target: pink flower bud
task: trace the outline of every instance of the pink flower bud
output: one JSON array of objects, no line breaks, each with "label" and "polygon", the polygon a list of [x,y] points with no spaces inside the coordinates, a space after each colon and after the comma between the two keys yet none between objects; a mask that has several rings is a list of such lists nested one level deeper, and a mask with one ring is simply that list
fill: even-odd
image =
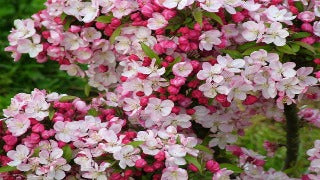
[{"label": "pink flower bud", "polygon": [[100,30],[104,30],[106,26],[106,24],[101,22],[96,22],[96,25],[95,23],[96,28]]},{"label": "pink flower bud", "polygon": [[158,170],[156,169],[162,169],[160,168],[164,167],[164,162],[160,161],[157,161],[153,163],[153,164],[154,169]]},{"label": "pink flower bud", "polygon": [[9,157],[5,156],[1,156],[0,161],[2,166],[6,166],[8,162],[9,163],[11,160]]},{"label": "pink flower bud", "polygon": [[122,177],[120,173],[112,173],[110,177],[110,180],[120,180]]},{"label": "pink flower bud", "polygon": [[299,19],[304,22],[311,22],[315,20],[315,16],[314,12],[309,11],[306,11],[299,13],[300,14],[296,17]]},{"label": "pink flower bud", "polygon": [[201,68],[200,67],[200,62],[195,60],[193,60],[192,59],[191,64],[194,70]]},{"label": "pink flower bud", "polygon": [[141,12],[142,14],[147,17],[151,18],[154,11],[153,9],[153,5],[149,3],[145,4],[143,7],[142,5]]},{"label": "pink flower bud", "polygon": [[165,160],[165,153],[163,151],[159,151],[154,157],[157,161],[161,161]]},{"label": "pink flower bud", "polygon": [[4,144],[3,148],[5,152],[7,152],[13,149],[14,147],[15,146],[5,145]]},{"label": "pink flower bud", "polygon": [[115,29],[112,29],[108,24],[104,30],[104,34],[107,36],[111,36],[114,30]]},{"label": "pink flower bud", "polygon": [[195,30],[200,31],[202,30],[202,28],[200,24],[199,23],[195,23],[194,28]]},{"label": "pink flower bud", "polygon": [[188,169],[194,172],[198,172],[199,171],[197,167],[193,164],[189,164],[188,167]]},{"label": "pink flower bud", "polygon": [[171,95],[175,95],[179,93],[179,88],[178,88],[174,86],[170,85],[167,89],[167,90]]},{"label": "pink flower bud", "polygon": [[175,78],[170,80],[170,84],[176,86],[176,87],[180,87],[185,84],[186,80],[186,78],[177,76],[175,76]]},{"label": "pink flower bud", "polygon": [[255,165],[258,166],[262,166],[260,167],[264,166],[265,162],[265,161],[260,159],[256,159],[254,162]]},{"label": "pink flower bud", "polygon": [[58,147],[61,148],[65,146],[67,144],[65,142],[59,141],[58,142]]},{"label": "pink flower bud", "polygon": [[128,169],[128,170],[125,171],[124,174],[125,177],[129,177],[133,175],[134,174],[133,170]]},{"label": "pink flower bud", "polygon": [[179,40],[179,44],[189,44],[189,40],[186,38],[188,37],[182,36],[180,38],[179,36],[178,42]]},{"label": "pink flower bud", "polygon": [[319,71],[315,73],[316,78],[320,79],[320,71]]},{"label": "pink flower bud", "polygon": [[45,39],[48,39],[50,36],[50,31],[44,31],[43,30],[42,35]]},{"label": "pink flower bud", "polygon": [[257,97],[252,95],[248,95],[247,97],[243,102],[244,105],[251,105],[258,101],[258,98]]},{"label": "pink flower bud", "polygon": [[218,164],[217,162],[213,160],[209,160],[208,162],[207,160],[206,166],[207,170],[208,170],[213,173],[214,173],[220,170],[219,162]]},{"label": "pink flower bud", "polygon": [[6,135],[1,138],[5,141],[6,144],[10,146],[14,146],[17,142],[18,139],[16,139],[18,138],[12,135]]},{"label": "pink flower bud", "polygon": [[35,133],[31,133],[30,137],[30,141],[34,144],[40,142],[40,135]]},{"label": "pink flower bud", "polygon": [[241,12],[237,12],[237,13],[232,15],[232,18],[234,22],[238,23],[242,22],[245,18],[245,17]]},{"label": "pink flower bud", "polygon": [[307,44],[311,45],[315,43],[316,39],[313,37],[306,37],[302,39],[301,42],[307,43]]},{"label": "pink flower bud", "polygon": [[112,18],[111,23],[111,27],[116,28],[121,25],[121,21],[117,18]]},{"label": "pink flower bud", "polygon": [[152,178],[154,178],[151,180],[160,180],[161,178],[161,174],[154,174]]},{"label": "pink flower bud", "polygon": [[166,20],[170,20],[172,18],[176,16],[176,11],[174,10],[169,9],[165,9],[164,11],[163,9],[162,15],[164,16]]},{"label": "pink flower bud", "polygon": [[55,135],[55,130],[51,130],[53,129],[49,130],[44,130],[41,135],[43,139],[47,139],[50,138],[50,137]]},{"label": "pink flower bud", "polygon": [[167,62],[172,63],[174,60],[175,59],[171,56],[166,56],[165,59]]},{"label": "pink flower bud", "polygon": [[79,26],[71,25],[69,29],[70,32],[75,33],[79,33],[81,31],[81,27]]},{"label": "pink flower bud", "polygon": [[296,7],[291,5],[290,7],[289,5],[289,9],[294,15],[295,13],[295,15],[299,13],[299,11]]},{"label": "pink flower bud", "polygon": [[317,58],[313,60],[315,64],[316,63],[318,65],[320,65],[320,58]]},{"label": "pink flower bud", "polygon": [[179,113],[181,109],[177,106],[174,106],[172,109],[172,113],[178,114]]},{"label": "pink flower bud", "polygon": [[215,100],[216,100],[221,103],[228,101],[227,100],[227,96],[222,94],[218,94],[215,98]]},{"label": "pink flower bud", "polygon": [[138,159],[135,163],[135,167],[138,168],[144,168],[147,164],[147,162],[143,159]]},{"label": "pink flower bud", "polygon": [[180,104],[181,106],[186,108],[187,107],[191,105],[192,104],[192,100],[189,98],[180,98],[179,102],[179,106]]},{"label": "pink flower bud", "polygon": [[313,26],[309,23],[306,22],[302,24],[301,27],[302,30],[308,32],[312,33],[313,31]]},{"label": "pink flower bud", "polygon": [[40,133],[44,131],[45,129],[44,125],[43,125],[39,123],[37,124],[35,124],[32,128],[32,132],[36,133]]},{"label": "pink flower bud", "polygon": [[147,165],[142,169],[146,172],[149,173],[151,173],[155,171],[155,170],[153,166]]},{"label": "pink flower bud", "polygon": [[193,109],[189,109],[186,111],[188,115],[193,115],[196,111]]},{"label": "pink flower bud", "polygon": [[153,46],[155,47],[153,47],[156,53],[161,54],[165,53],[165,49],[161,46],[162,45],[158,43]]},{"label": "pink flower bud", "polygon": [[76,109],[81,112],[86,112],[88,109],[85,102],[81,100],[75,100],[73,103]]}]

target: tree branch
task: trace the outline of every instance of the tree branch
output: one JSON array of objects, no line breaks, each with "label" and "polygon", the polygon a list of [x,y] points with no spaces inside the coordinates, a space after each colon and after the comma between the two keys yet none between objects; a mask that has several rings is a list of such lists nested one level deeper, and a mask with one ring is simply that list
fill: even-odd
[{"label": "tree branch", "polygon": [[287,138],[286,146],[287,150],[286,155],[286,159],[284,169],[288,169],[294,167],[297,161],[299,148],[300,141],[299,138],[299,124],[298,109],[295,103],[290,105],[286,105],[284,111],[286,119],[286,127],[287,135],[286,140]]}]

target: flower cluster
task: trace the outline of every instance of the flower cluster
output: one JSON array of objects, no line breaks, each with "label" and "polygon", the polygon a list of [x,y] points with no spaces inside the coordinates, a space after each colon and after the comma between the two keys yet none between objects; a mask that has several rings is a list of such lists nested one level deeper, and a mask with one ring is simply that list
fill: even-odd
[{"label": "flower cluster", "polygon": [[[69,75],[87,78],[89,85],[100,91],[100,95],[87,102],[75,97],[42,91],[36,89],[30,94],[18,94],[13,98],[10,106],[4,110],[3,132],[4,150],[8,153],[2,156],[3,164],[14,170],[3,177],[23,176],[31,179],[41,178],[50,179],[76,178],[124,180],[139,177],[157,179],[228,179],[230,175],[245,179],[265,178],[272,179],[289,179],[286,174],[272,170],[263,171],[264,158],[247,149],[233,146],[239,136],[244,135],[244,129],[251,124],[250,118],[260,114],[277,121],[284,121],[283,110],[291,104],[303,102],[302,95],[312,96],[311,90],[319,92],[316,86],[320,77],[319,65],[320,5],[319,1],[242,0],[47,0],[45,9],[33,15],[31,19],[17,20],[8,38],[9,44],[5,51],[12,52],[12,56],[17,62],[24,53],[42,63],[51,60],[60,63],[60,69],[66,71]],[[243,168],[246,172],[239,173],[225,167],[221,167],[213,155],[213,150],[224,151],[232,151],[239,159],[238,166]],[[314,124],[318,124],[314,117],[317,112],[302,108],[300,115]]]},{"label": "flower cluster", "polygon": [[291,62],[287,62],[283,64],[279,61],[279,55],[272,53],[268,53],[264,50],[254,52],[249,56],[244,57],[244,59],[237,59],[233,60],[230,56],[218,56],[217,61],[213,66],[209,63],[203,63],[202,68],[197,75],[198,80],[205,80],[205,83],[198,88],[203,92],[206,97],[213,98],[218,94],[227,96],[226,99],[229,103],[233,100],[238,100],[242,101],[247,99],[247,94],[254,94],[257,92],[261,92],[264,99],[275,98],[278,94],[277,104],[282,110],[284,104],[290,105],[296,96],[302,93],[310,86],[315,86],[318,80],[310,75],[314,69],[310,67],[300,67],[297,71],[293,69],[297,66]]},{"label": "flower cluster", "polygon": [[318,140],[317,139],[314,143],[314,147],[313,148],[308,150],[307,153],[308,157],[309,156],[308,160],[311,161],[309,169],[310,173],[311,174],[304,175],[302,179],[307,180],[314,180],[319,178],[320,177],[319,173],[320,173],[319,169],[320,167],[319,152],[320,154],[320,141]]}]

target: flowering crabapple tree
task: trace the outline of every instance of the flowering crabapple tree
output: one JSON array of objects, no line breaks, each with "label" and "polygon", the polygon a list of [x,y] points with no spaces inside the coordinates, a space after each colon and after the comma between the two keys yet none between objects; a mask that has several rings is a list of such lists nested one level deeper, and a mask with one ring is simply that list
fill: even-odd
[{"label": "flowering crabapple tree", "polygon": [[[307,123],[320,128],[320,112],[317,105],[320,100],[320,90],[318,86],[320,75],[320,0],[128,0],[47,0],[45,9],[24,20],[15,20],[9,39],[9,45],[6,49],[17,62],[23,54],[27,54],[38,62],[55,61],[60,64],[60,69],[71,75],[88,79],[86,94],[89,98],[85,100],[72,96],[35,89],[29,94],[21,93],[11,98],[11,105],[3,111],[4,117],[1,122],[1,160],[0,177],[7,180],[16,179],[102,179],[120,180],[137,179],[170,180],[203,179],[221,180],[230,179],[284,180],[293,178],[283,172],[265,168],[266,157],[237,145],[237,139],[245,134],[244,129],[251,125],[252,118],[258,114],[286,125],[287,140],[283,171],[292,168],[296,165],[299,146],[299,128]],[[316,140],[313,148],[305,152],[309,157],[311,167],[300,177],[304,180],[320,180],[320,140]],[[267,142],[263,145],[271,156],[276,151],[277,143]],[[89,86],[98,90],[100,95],[90,97]]]}]

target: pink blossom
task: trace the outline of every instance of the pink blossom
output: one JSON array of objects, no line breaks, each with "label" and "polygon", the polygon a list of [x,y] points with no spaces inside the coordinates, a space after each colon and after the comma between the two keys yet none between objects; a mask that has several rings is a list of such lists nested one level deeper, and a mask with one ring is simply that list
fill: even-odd
[{"label": "pink blossom", "polygon": [[219,39],[221,36],[222,35],[220,31],[216,30],[211,30],[203,33],[199,38],[200,42],[199,47],[200,50],[205,50],[209,51],[212,50],[214,44],[215,45],[219,45],[222,41]]},{"label": "pink blossom", "polygon": [[18,145],[16,148],[16,150],[12,150],[7,153],[8,157],[13,161],[11,161],[7,164],[10,166],[18,166],[24,163],[25,163],[29,156],[30,151],[26,146],[22,145]]},{"label": "pink blossom", "polygon": [[107,180],[107,175],[106,170],[111,164],[106,162],[102,162],[99,166],[97,163],[94,163],[94,167],[90,169],[89,170],[89,171],[83,174],[84,179],[85,178],[92,179]]},{"label": "pink blossom", "polygon": [[22,20],[17,19],[17,20],[14,21],[14,25],[16,29],[13,29],[12,34],[9,35],[9,41],[11,46],[17,45],[19,40],[26,39],[35,35],[36,31],[34,25],[35,27],[34,21],[30,19]]},{"label": "pink blossom", "polygon": [[173,67],[172,70],[174,74],[174,75],[182,77],[187,77],[193,70],[193,68],[190,62],[178,62],[180,63],[176,63]]},{"label": "pink blossom", "polygon": [[231,174],[234,172],[230,170],[228,170],[225,168],[224,168],[215,173],[212,179],[212,180],[216,180],[229,179]]},{"label": "pink blossom", "polygon": [[19,114],[15,116],[14,117],[7,120],[6,123],[7,126],[9,131],[15,136],[20,136],[24,134],[30,126],[30,121],[27,117],[27,116],[23,114]]},{"label": "pink blossom", "polygon": [[157,118],[164,116],[168,116],[171,112],[172,108],[173,108],[174,104],[171,100],[167,100],[161,101],[160,99],[154,98],[150,98],[147,106],[144,111],[145,111],[146,114],[150,114],[152,117]]},{"label": "pink blossom", "polygon": [[285,29],[282,28],[282,24],[278,22],[275,22],[271,24],[270,29],[269,27],[266,31],[266,34],[262,37],[264,37],[262,41],[268,44],[273,43],[277,46],[284,46],[286,42],[286,40],[285,38],[289,36],[289,32]]},{"label": "pink blossom", "polygon": [[136,154],[140,151],[139,150],[134,148],[134,147],[130,145],[125,145],[127,146],[123,146],[120,151],[115,152],[113,156],[114,156],[115,159],[120,161],[119,164],[119,166],[123,169],[125,169],[127,166],[132,167],[135,165],[135,161],[136,161],[141,158],[140,157],[140,156]]},{"label": "pink blossom", "polygon": [[219,10],[223,4],[223,2],[218,0],[199,0],[197,1],[201,2],[200,7],[205,10],[211,12],[218,12]]},{"label": "pink blossom", "polygon": [[188,179],[188,174],[186,170],[176,167],[167,167],[167,168],[163,170],[161,178],[161,180],[183,180]]},{"label": "pink blossom", "polygon": [[288,24],[292,24],[291,20],[295,19],[296,16],[292,16],[292,13],[287,11],[286,9],[280,9],[273,5],[269,7],[265,12],[269,20],[276,22],[286,22]]},{"label": "pink blossom", "polygon": [[265,32],[265,28],[264,24],[260,22],[258,23],[257,23],[253,21],[248,21],[242,24],[244,28],[244,29],[241,34],[242,34],[243,38],[248,41],[252,41],[259,40],[261,39],[264,32]]},{"label": "pink blossom", "polygon": [[32,37],[32,41],[28,39],[22,39],[18,41],[17,52],[22,53],[28,53],[31,58],[37,57],[39,53],[43,51],[43,46],[44,45],[40,44],[40,37],[39,35],[35,35]]},{"label": "pink blossom", "polygon": [[164,7],[169,8],[173,8],[178,7],[176,8],[180,10],[185,8],[185,7],[190,5],[194,3],[194,0],[173,0],[175,1],[168,0],[164,0],[162,4]]},{"label": "pink blossom", "polygon": [[152,18],[148,19],[148,23],[147,27],[152,30],[157,30],[165,27],[166,25],[167,27],[168,22],[162,14],[158,13],[153,13],[152,16]]}]

